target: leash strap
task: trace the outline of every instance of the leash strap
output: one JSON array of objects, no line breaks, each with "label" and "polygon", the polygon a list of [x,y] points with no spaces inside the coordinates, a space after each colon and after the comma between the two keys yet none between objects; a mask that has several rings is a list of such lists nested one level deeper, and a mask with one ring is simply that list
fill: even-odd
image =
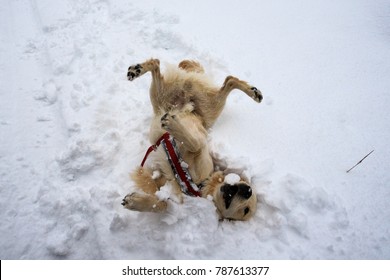
[{"label": "leash strap", "polygon": [[156,143],[156,144],[153,145],[149,147],[141,163],[141,167],[143,167],[148,157],[152,151],[156,151],[158,147],[165,138],[166,136],[164,135],[168,134],[169,135],[168,131],[167,133],[166,133],[161,137],[160,137]]},{"label": "leash strap", "polygon": [[201,196],[198,186],[193,182],[190,174],[188,169],[188,165],[184,162],[177,147],[176,142],[172,136],[167,132],[160,138],[159,138],[155,145],[150,146],[147,151],[141,164],[142,168],[148,157],[151,152],[156,150],[161,143],[166,154],[176,180],[180,186],[182,192],[188,195],[193,196]]}]

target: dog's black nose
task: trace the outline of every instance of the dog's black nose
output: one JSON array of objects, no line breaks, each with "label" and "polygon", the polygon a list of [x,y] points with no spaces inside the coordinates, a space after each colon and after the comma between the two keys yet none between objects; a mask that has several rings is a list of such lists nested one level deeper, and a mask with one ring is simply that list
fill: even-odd
[{"label": "dog's black nose", "polygon": [[221,187],[221,191],[223,192],[223,197],[225,204],[226,209],[228,209],[229,208],[232,201],[234,197],[237,193],[238,191],[238,187],[235,185],[226,184]]},{"label": "dog's black nose", "polygon": [[246,184],[238,184],[238,190],[237,194],[242,197],[246,199],[249,199],[252,195],[252,190],[250,186]]},{"label": "dog's black nose", "polygon": [[252,196],[252,190],[250,186],[246,184],[242,183],[232,185],[228,184],[224,184],[221,188],[221,192],[222,190],[226,209],[228,209],[235,195],[237,195],[241,197],[241,198],[248,199]]}]

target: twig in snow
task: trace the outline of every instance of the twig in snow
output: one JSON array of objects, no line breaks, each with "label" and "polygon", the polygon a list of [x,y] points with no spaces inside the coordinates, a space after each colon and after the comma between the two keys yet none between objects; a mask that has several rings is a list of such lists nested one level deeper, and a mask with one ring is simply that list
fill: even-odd
[{"label": "twig in snow", "polygon": [[366,155],[356,164],[348,170],[346,172],[348,173],[358,165],[372,153],[375,151],[373,149],[371,152]]}]

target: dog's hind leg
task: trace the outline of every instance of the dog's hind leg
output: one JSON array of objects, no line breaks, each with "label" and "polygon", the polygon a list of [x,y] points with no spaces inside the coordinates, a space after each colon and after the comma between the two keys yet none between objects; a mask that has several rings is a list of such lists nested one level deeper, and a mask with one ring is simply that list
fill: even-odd
[{"label": "dog's hind leg", "polygon": [[128,69],[127,76],[127,77],[129,81],[133,81],[134,79],[139,77],[148,72],[152,72],[152,75],[157,77],[161,76],[160,69],[160,61],[157,59],[150,59],[140,64],[131,65]]},{"label": "dog's hind leg", "polygon": [[245,93],[254,100],[259,103],[262,101],[263,97],[261,91],[257,89],[257,88],[250,85],[246,82],[238,79],[238,78],[232,76],[228,76],[225,80],[223,85],[220,89],[218,95],[217,93],[218,98],[222,98],[226,100],[227,97],[232,90],[237,89],[242,91]]},{"label": "dog's hind leg", "polygon": [[[215,122],[223,110],[226,103],[226,100],[232,90],[237,89],[242,91],[257,102],[261,102],[263,98],[261,92],[257,88],[250,85],[246,82],[232,76],[227,76],[221,88],[206,93],[208,97],[206,102],[202,104],[200,112],[197,113],[202,116],[206,128],[210,128]],[[199,109],[200,108],[196,108],[195,111]]]},{"label": "dog's hind leg", "polygon": [[157,59],[150,59],[143,63],[130,66],[128,70],[127,76],[128,80],[132,81],[135,79],[148,72],[151,72],[152,76],[152,81],[150,89],[150,96],[152,105],[155,113],[157,113],[159,109],[160,104],[159,103],[158,96],[163,90],[163,85],[164,79],[160,71],[160,61]]}]

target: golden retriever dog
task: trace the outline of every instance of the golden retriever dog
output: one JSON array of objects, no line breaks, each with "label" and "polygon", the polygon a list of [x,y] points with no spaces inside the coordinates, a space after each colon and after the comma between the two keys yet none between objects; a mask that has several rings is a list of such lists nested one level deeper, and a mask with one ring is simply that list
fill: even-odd
[{"label": "golden retriever dog", "polygon": [[[147,72],[151,72],[152,80],[150,90],[150,98],[154,114],[151,125],[149,137],[152,144],[141,166],[130,175],[139,191],[126,195],[121,204],[127,209],[144,212],[165,212],[168,205],[166,199],[160,199],[156,194],[163,185],[170,184],[177,202],[182,203],[183,193],[195,196],[212,199],[221,219],[246,220],[253,216],[256,210],[256,196],[248,182],[243,176],[236,175],[234,180],[227,180],[227,174],[221,171],[216,171],[208,144],[208,129],[213,125],[223,109],[230,92],[235,89],[240,90],[257,102],[261,102],[263,94],[255,87],[251,86],[246,82],[232,76],[228,76],[221,87],[215,86],[204,72],[203,68],[198,62],[187,60],[182,61],[177,67],[168,67],[163,76],[160,70],[160,62],[156,59],[151,59],[146,62],[130,66],[127,74],[128,80],[132,81]],[[148,165],[143,165],[150,152]]]}]

